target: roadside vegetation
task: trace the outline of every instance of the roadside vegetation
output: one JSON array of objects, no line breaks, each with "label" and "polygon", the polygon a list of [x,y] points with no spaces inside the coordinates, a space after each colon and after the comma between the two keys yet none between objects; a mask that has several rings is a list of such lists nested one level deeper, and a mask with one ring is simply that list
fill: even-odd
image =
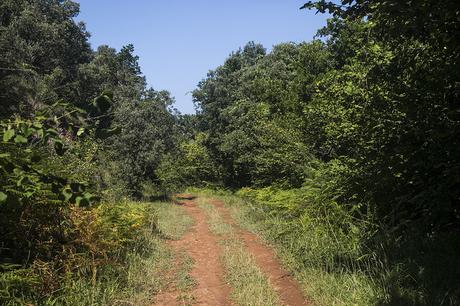
[{"label": "roadside vegetation", "polygon": [[[318,216],[319,211],[315,212],[313,208],[300,217],[288,219],[280,215],[277,209],[267,209],[265,205],[273,205],[273,200],[261,202],[255,202],[253,198],[248,197],[248,193],[255,194],[262,191],[252,190],[245,190],[235,194],[213,195],[222,199],[239,225],[263,238],[267,244],[273,246],[279,258],[286,268],[291,271],[301,285],[305,295],[316,305],[371,305],[386,298],[384,279],[385,275],[384,266],[373,258],[366,257],[357,244],[358,239],[350,234],[346,235],[338,228],[334,228],[337,220],[333,223],[329,220],[325,221],[324,216]],[[289,200],[288,194],[283,194],[283,201]],[[296,195],[291,194],[293,202],[299,199]],[[374,271],[372,276],[363,271]],[[209,197],[214,193],[208,191]],[[340,216],[329,216],[334,219]]]},{"label": "roadside vegetation", "polygon": [[[147,88],[131,44],[116,50],[105,45],[93,50],[88,43],[89,34],[82,23],[77,23],[74,18],[79,14],[79,5],[71,1],[2,1],[0,5],[0,163],[0,305],[149,305],[153,297],[169,281],[165,276],[166,270],[174,265],[176,255],[164,245],[164,239],[177,239],[191,223],[169,204],[154,202],[162,194],[154,171],[165,152],[173,149],[184,134],[178,123],[182,117],[169,109],[173,100],[167,92]],[[184,265],[190,267],[189,259],[183,259]]]},{"label": "roadside vegetation", "polygon": [[185,292],[193,285],[188,276],[191,266],[190,260],[185,254],[175,253],[166,245],[165,239],[177,239],[191,226],[191,220],[177,207],[169,203],[160,203],[125,202],[116,204],[103,204],[90,211],[72,210],[71,215],[73,223],[74,239],[66,247],[66,252],[56,254],[55,262],[36,261],[27,269],[18,269],[12,265],[10,270],[4,270],[0,278],[2,305],[23,305],[31,303],[35,305],[150,305],[158,292],[173,284]]},{"label": "roadside vegetation", "polygon": [[[218,179],[188,181],[184,186],[224,188],[243,199],[241,220],[252,226],[279,249],[280,254],[303,281],[307,296],[323,304],[457,305],[460,301],[459,238],[460,220],[459,209],[459,129],[457,80],[459,76],[458,41],[453,33],[458,31],[457,9],[453,1],[439,3],[432,1],[414,4],[408,1],[341,1],[342,5],[325,1],[312,1],[302,8],[332,13],[333,17],[317,34],[323,39],[305,43],[276,44],[270,52],[258,43],[250,43],[234,52],[202,81],[193,93],[197,109],[197,136],[189,142],[193,150],[178,151],[178,166],[187,163],[200,172],[211,161]],[[206,152],[202,160],[194,156],[199,152]]]},{"label": "roadside vegetation", "polygon": [[[406,259],[422,261],[437,268],[428,278],[419,279],[416,287],[406,287],[408,278],[412,281],[418,267],[408,265],[403,261],[391,271],[390,258],[401,258],[401,250],[384,249],[383,244],[376,250],[364,245],[362,236],[378,230],[378,225],[348,217],[338,206],[325,206],[324,201],[314,203],[305,187],[299,190],[257,189],[244,188],[235,193],[220,189],[214,190],[193,188],[188,190],[204,197],[213,197],[223,200],[234,219],[242,227],[260,236],[275,249],[278,256],[286,268],[290,270],[301,285],[305,295],[317,305],[372,305],[379,304],[402,305],[417,305],[426,303],[419,300],[423,295],[426,299],[436,297],[436,292],[443,292],[455,280],[442,278],[453,274],[441,267],[449,262],[457,262],[456,256],[449,245],[455,238],[448,235],[445,242],[430,248],[425,248],[426,254],[419,254],[414,250],[420,250],[419,241],[414,241],[405,252]],[[426,288],[424,292],[420,291],[420,287]]]}]

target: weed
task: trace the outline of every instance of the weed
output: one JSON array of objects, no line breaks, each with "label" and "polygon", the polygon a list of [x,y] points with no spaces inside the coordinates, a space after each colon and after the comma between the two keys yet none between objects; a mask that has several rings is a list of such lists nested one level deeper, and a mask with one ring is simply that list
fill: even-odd
[{"label": "weed", "polygon": [[193,224],[193,219],[183,212],[180,207],[174,204],[167,202],[159,202],[155,203],[156,209],[156,218],[155,223],[158,230],[164,238],[169,239],[175,240],[180,238]]},{"label": "weed", "polygon": [[[359,265],[370,264],[371,260],[361,263],[354,263],[353,259],[357,257],[358,252],[353,245],[353,239],[345,235],[340,229],[331,227],[332,223],[324,219],[315,220],[314,215],[303,215],[303,219],[282,215],[276,213],[280,206],[292,208],[297,196],[294,192],[288,200],[288,194],[285,190],[278,203],[260,204],[254,201],[249,201],[229,193],[220,193],[219,198],[223,200],[236,222],[247,230],[256,233],[275,248],[278,256],[286,268],[292,272],[300,284],[305,294],[314,303],[320,305],[372,305],[385,297],[384,287],[379,280],[361,271]],[[211,195],[212,191],[204,191],[205,194]],[[270,196],[265,196],[265,201],[270,200]]]}]

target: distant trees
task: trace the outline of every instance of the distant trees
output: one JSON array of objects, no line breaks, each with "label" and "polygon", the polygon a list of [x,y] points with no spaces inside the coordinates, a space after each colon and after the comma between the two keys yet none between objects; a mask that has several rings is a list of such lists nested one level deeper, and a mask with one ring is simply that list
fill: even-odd
[{"label": "distant trees", "polygon": [[285,44],[276,46],[268,56],[262,46],[250,43],[230,56],[223,65],[208,74],[207,78],[201,82],[193,94],[198,110],[199,129],[210,135],[206,143],[211,155],[223,168],[223,183],[229,186],[238,187],[253,185],[266,186],[275,183],[284,186],[301,186],[304,176],[304,167],[310,160],[309,150],[304,146],[302,126],[302,107],[311,95],[309,87],[314,79],[326,70],[328,64],[326,48],[319,41],[308,44]]},{"label": "distant trees", "polygon": [[116,164],[118,169],[114,175],[116,180],[126,183],[128,194],[140,197],[142,194],[142,187],[143,183],[147,183],[158,185],[158,179],[156,175],[156,171],[164,155],[177,150],[176,136],[177,132],[175,117],[168,110],[173,101],[168,92],[164,91],[157,92],[151,89],[144,92],[144,96],[139,100],[122,100],[118,110],[116,111],[115,120],[122,129],[121,133],[111,139],[109,147],[112,152],[111,157]]}]

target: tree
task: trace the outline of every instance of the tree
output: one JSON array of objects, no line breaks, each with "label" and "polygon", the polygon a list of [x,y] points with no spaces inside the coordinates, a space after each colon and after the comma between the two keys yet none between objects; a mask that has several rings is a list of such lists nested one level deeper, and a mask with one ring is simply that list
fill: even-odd
[{"label": "tree", "polygon": [[130,100],[121,101],[115,113],[115,121],[117,126],[121,127],[121,133],[111,139],[109,146],[111,150],[111,160],[116,163],[117,172],[113,174],[117,180],[126,182],[129,194],[137,197],[141,196],[142,188],[142,184],[146,182],[157,183],[158,179],[155,172],[161,161],[163,155],[174,150],[176,143],[176,129],[174,116],[169,112],[168,107],[174,102],[167,91],[156,91],[151,89],[145,92],[145,96],[141,101]]},{"label": "tree", "polygon": [[199,129],[209,135],[205,143],[213,160],[223,167],[223,181],[226,186],[234,187],[249,186],[267,186],[271,184],[277,184],[286,188],[301,185],[304,178],[304,168],[310,161],[309,149],[304,145],[303,116],[303,107],[308,104],[311,98],[314,81],[330,67],[329,55],[323,43],[316,41],[308,44],[282,44],[275,46],[272,52],[268,54],[262,53],[263,48],[250,44],[243,49],[231,55],[222,66],[208,74],[208,78],[202,81],[194,94],[194,98],[199,107]]},{"label": "tree", "polygon": [[428,232],[460,223],[459,212],[457,205],[460,197],[458,185],[460,152],[458,145],[460,122],[457,117],[459,92],[456,85],[459,78],[458,48],[454,47],[457,38],[454,34],[458,29],[457,17],[458,11],[453,1],[440,4],[434,1],[425,1],[415,6],[409,1],[342,1],[341,5],[323,1],[307,3],[304,7],[314,7],[322,11],[328,10],[337,17],[321,33],[330,37],[329,45],[339,54],[348,49],[347,56],[337,70],[329,73],[318,84],[318,93],[314,98],[313,104],[307,107],[307,122],[316,135],[310,137],[332,158],[348,157],[356,169],[355,183],[356,189],[350,189],[349,197],[371,198],[381,215],[387,217],[389,222],[396,226],[406,220],[416,221]]},{"label": "tree", "polygon": [[2,92],[0,96],[0,112],[3,119],[15,112],[26,114],[29,109],[39,108],[41,103],[53,103],[57,96],[73,102],[75,95],[73,83],[77,77],[79,65],[88,61],[91,55],[90,45],[87,41],[89,35],[86,31],[83,23],[76,24],[73,19],[79,12],[79,5],[71,1],[49,1],[41,0],[27,1],[23,0],[17,1],[5,0],[0,5],[0,49],[2,53],[0,60],[0,88]]}]

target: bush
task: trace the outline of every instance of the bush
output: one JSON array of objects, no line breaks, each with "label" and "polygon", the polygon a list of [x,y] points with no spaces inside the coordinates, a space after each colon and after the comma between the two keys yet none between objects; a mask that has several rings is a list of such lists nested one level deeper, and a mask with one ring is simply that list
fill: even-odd
[{"label": "bush", "polygon": [[[54,298],[63,299],[59,296],[61,291],[80,282],[87,281],[93,288],[98,283],[112,281],[121,281],[126,278],[125,263],[133,253],[143,256],[152,251],[152,245],[147,241],[144,234],[146,230],[151,233],[156,231],[154,220],[155,213],[152,205],[132,202],[112,204],[105,203],[90,209],[74,207],[59,210],[62,215],[52,215],[53,224],[46,225],[42,215],[36,215],[42,226],[36,229],[40,234],[41,240],[33,239],[26,235],[25,241],[36,242],[35,248],[29,260],[22,265],[3,265],[0,280],[1,303],[13,305],[17,301],[39,301],[39,304]],[[47,232],[41,227],[51,228],[56,227],[60,224],[59,231]],[[59,233],[60,237],[56,238],[54,233]],[[42,211],[49,213],[49,208]]]}]

